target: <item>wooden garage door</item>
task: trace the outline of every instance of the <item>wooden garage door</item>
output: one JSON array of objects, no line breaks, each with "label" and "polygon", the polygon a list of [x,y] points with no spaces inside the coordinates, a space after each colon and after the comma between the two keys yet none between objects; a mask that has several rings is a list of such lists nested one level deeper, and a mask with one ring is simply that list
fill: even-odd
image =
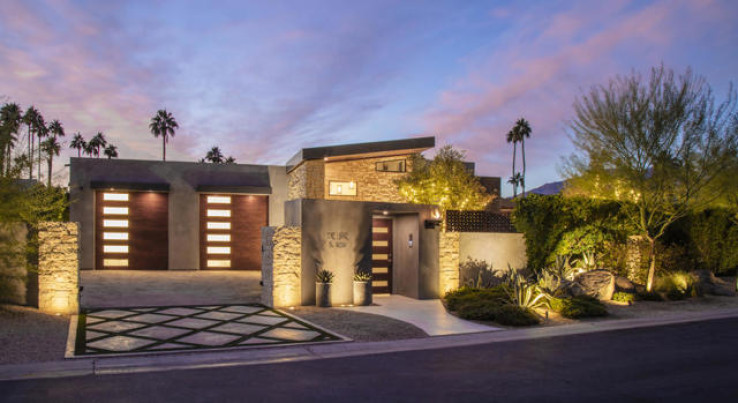
[{"label": "wooden garage door", "polygon": [[268,196],[236,195],[200,194],[200,268],[222,270],[226,269],[245,270],[261,270],[261,228],[267,225],[268,209]]},{"label": "wooden garage door", "polygon": [[168,194],[152,192],[129,192],[97,191],[96,195],[95,210],[95,244],[96,268],[104,269],[168,270]]}]

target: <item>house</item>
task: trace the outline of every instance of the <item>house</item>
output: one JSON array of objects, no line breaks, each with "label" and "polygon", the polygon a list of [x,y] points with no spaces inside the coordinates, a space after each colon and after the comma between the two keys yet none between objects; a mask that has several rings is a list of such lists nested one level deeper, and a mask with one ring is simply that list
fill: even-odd
[{"label": "house", "polygon": [[[320,268],[335,272],[333,299],[337,304],[351,304],[352,278],[355,270],[370,271],[373,275],[373,290],[378,293],[396,293],[415,298],[436,298],[450,288],[444,284],[444,234],[438,229],[438,210],[433,206],[404,203],[394,181],[412,170],[412,155],[435,147],[434,136],[399,140],[301,149],[284,166],[71,158],[70,167],[70,219],[80,223],[80,267],[84,269],[161,270],[262,270],[266,294],[264,298],[270,305],[312,304],[314,300],[314,275]],[[488,189],[499,189],[499,178],[482,178]],[[455,246],[456,281],[458,287],[458,240]],[[290,243],[279,238],[290,233]],[[290,262],[280,260],[291,256]]]}]

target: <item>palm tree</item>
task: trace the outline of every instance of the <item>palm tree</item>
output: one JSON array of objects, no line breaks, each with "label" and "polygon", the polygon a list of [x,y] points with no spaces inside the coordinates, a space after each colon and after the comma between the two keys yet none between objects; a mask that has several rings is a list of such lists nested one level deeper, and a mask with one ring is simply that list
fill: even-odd
[{"label": "palm tree", "polygon": [[29,179],[33,179],[32,175],[33,171],[33,162],[32,158],[34,149],[34,134],[37,129],[39,120],[41,116],[37,109],[33,105],[28,108],[23,116],[23,123],[27,124],[28,130],[28,155]]},{"label": "palm tree", "polygon": [[516,178],[516,171],[515,167],[516,159],[517,148],[517,144],[519,140],[519,134],[516,126],[507,133],[506,139],[508,143],[512,143],[514,147],[513,150],[512,175],[508,183],[512,183],[514,192],[514,197],[517,197],[517,192],[518,182]]},{"label": "palm tree", "polygon": [[42,150],[41,144],[42,142],[42,138],[49,136],[50,132],[42,117],[41,116],[38,123],[38,127],[36,132],[38,139],[38,148],[37,152],[38,156],[37,165],[37,173],[38,171],[37,177],[40,182],[41,178],[41,172]]},{"label": "palm tree", "polygon": [[179,128],[178,124],[171,113],[167,112],[166,109],[160,109],[157,113],[151,120],[149,127],[152,134],[156,137],[162,136],[163,154],[163,161],[166,161],[166,145],[169,136],[174,137],[175,133],[175,129]]},{"label": "palm tree", "polygon": [[99,158],[100,154],[100,150],[101,148],[105,148],[107,144],[107,141],[104,136],[102,132],[99,132],[90,140],[89,144],[92,149],[94,149],[94,153],[97,158]]},{"label": "palm tree", "polygon": [[91,140],[90,142],[85,143],[83,151],[83,154],[85,154],[91,157],[94,153],[96,148],[94,147],[94,143],[93,145]]},{"label": "palm tree", "polygon": [[523,168],[521,184],[523,192],[523,198],[526,194],[525,187],[526,168],[525,147],[525,138],[529,138],[532,132],[529,122],[525,118],[520,118],[516,123],[515,127],[519,134],[519,140],[521,143],[521,149]]},{"label": "palm tree", "polygon": [[[56,140],[60,137],[65,137],[65,131],[60,121],[55,119],[49,124],[48,128],[48,132],[52,137],[56,143],[57,144]],[[51,160],[49,163],[49,177],[47,181],[49,188],[51,181]],[[47,154],[47,155],[50,160],[53,159],[54,154]],[[59,152],[56,152],[55,156],[59,156]]]},{"label": "palm tree", "polygon": [[214,146],[207,153],[204,159],[206,161],[213,163],[219,164],[224,162],[224,156],[219,148],[220,147]]},{"label": "palm tree", "polygon": [[524,181],[524,180],[521,173],[517,172],[507,180],[508,183],[512,184],[515,190],[515,196],[517,195],[516,191],[518,186],[520,186]]},{"label": "palm tree", "polygon": [[230,164],[235,163],[235,158],[231,156],[227,157],[224,163],[226,164]]},{"label": "palm tree", "polygon": [[0,164],[0,173],[5,167],[5,173],[9,174],[11,169],[12,151],[17,141],[17,135],[21,125],[23,116],[20,106],[15,103],[6,103],[0,110],[0,137],[1,135],[0,144],[5,147],[0,147],[0,154],[2,157],[0,160],[5,162],[5,164]]},{"label": "palm tree", "polygon": [[117,147],[114,145],[110,144],[103,150],[104,155],[108,157],[108,159],[115,158],[119,157],[118,156]]},{"label": "palm tree", "polygon": [[43,150],[47,156],[48,170],[47,183],[47,187],[51,187],[53,156],[59,156],[60,154],[61,147],[56,137],[51,135],[48,139],[41,143],[39,143],[39,150]]},{"label": "palm tree", "polygon": [[86,150],[87,146],[87,142],[86,142],[81,134],[82,133],[77,132],[70,143],[70,148],[72,149],[76,149],[78,152],[78,157],[81,157],[82,151]]}]

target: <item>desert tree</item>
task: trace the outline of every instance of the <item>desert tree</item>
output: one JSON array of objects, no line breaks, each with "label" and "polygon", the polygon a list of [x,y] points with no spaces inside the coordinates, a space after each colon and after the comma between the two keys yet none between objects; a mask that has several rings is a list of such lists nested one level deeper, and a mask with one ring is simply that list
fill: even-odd
[{"label": "desert tree", "polygon": [[103,152],[105,156],[109,159],[116,158],[118,157],[118,153],[116,145],[108,144],[105,148]]},{"label": "desert tree", "polygon": [[720,173],[729,168],[736,151],[736,93],[731,87],[725,100],[717,103],[710,87],[703,78],[695,75],[688,69],[684,74],[675,75],[673,71],[660,66],[652,69],[647,79],[635,72],[627,76],[618,76],[606,85],[595,86],[574,101],[575,117],[570,123],[570,135],[577,151],[566,161],[564,172],[568,179],[567,195],[583,195],[619,201],[636,233],[649,243],[649,265],[646,290],[652,290],[656,268],[656,243],[672,223],[691,212],[704,209],[720,198],[724,188],[715,185]]}]

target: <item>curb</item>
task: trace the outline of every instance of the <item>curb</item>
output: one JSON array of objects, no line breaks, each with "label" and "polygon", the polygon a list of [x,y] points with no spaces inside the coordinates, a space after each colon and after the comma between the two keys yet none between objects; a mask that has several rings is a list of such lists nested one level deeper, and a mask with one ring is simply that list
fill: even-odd
[{"label": "curb", "polygon": [[23,380],[34,379],[167,371],[267,364],[411,351],[437,349],[526,340],[652,327],[734,318],[738,318],[738,309],[672,315],[655,318],[644,318],[597,321],[543,328],[519,329],[412,339],[371,342],[316,344],[305,346],[291,346],[231,351],[204,352],[128,357],[94,358],[0,366],[0,381]]}]

